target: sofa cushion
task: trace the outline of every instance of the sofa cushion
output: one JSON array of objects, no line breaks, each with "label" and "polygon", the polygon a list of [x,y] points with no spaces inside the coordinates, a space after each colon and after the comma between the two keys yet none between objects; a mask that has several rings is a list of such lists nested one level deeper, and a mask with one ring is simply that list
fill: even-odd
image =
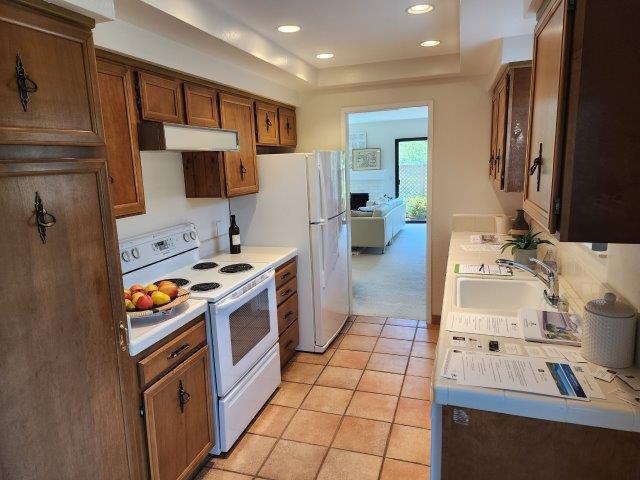
[{"label": "sofa cushion", "polygon": [[354,217],[372,217],[373,215],[373,211],[366,211],[356,210],[352,210],[351,212],[351,216]]}]

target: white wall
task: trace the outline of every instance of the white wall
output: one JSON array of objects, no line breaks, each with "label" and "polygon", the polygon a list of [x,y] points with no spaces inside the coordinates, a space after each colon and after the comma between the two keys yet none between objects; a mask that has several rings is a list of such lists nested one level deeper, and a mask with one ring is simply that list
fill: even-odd
[{"label": "white wall", "polygon": [[[146,205],[146,214],[123,218],[116,221],[119,239],[149,232],[187,222],[195,223],[202,242],[202,250],[205,254],[228,247],[229,204],[227,199],[188,199],[185,195],[184,180],[181,154],[174,152],[141,152],[142,168]],[[220,236],[215,238],[219,230]]]},{"label": "white wall", "polygon": [[420,119],[390,120],[349,124],[349,133],[358,133],[365,132],[367,136],[367,148],[381,148],[381,170],[350,171],[351,192],[361,192],[370,194],[370,199],[374,200],[385,194],[395,198],[395,139],[399,138],[422,137],[427,137],[427,121],[425,117]]},{"label": "white wall", "polygon": [[423,104],[433,100],[433,111],[429,111],[429,120],[433,125],[432,186],[432,218],[428,221],[431,229],[432,294],[431,298],[432,314],[440,314],[443,294],[446,262],[453,213],[506,213],[512,216],[522,200],[520,194],[505,194],[496,192],[490,182],[487,173],[490,137],[490,100],[482,82],[487,79],[475,78],[440,80],[427,82],[330,90],[303,95],[297,112],[298,124],[299,151],[308,151],[318,148],[342,148],[342,136],[341,109],[345,107],[407,103]]}]

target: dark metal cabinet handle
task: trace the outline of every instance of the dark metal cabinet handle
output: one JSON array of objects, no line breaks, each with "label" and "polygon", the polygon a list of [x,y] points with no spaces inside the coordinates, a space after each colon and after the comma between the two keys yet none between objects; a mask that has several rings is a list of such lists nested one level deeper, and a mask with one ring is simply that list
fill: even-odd
[{"label": "dark metal cabinet handle", "polygon": [[190,348],[190,344],[186,343],[184,344],[183,344],[172,352],[171,352],[167,358],[167,360],[175,358],[179,356],[183,353],[188,349]]},{"label": "dark metal cabinet handle", "polygon": [[55,216],[50,213],[45,209],[41,198],[38,191],[35,195],[35,208],[36,224],[42,243],[46,245],[47,237],[47,233],[46,229],[54,226],[56,222]]},{"label": "dark metal cabinet handle", "polygon": [[281,296],[283,296],[283,297],[288,295],[294,291],[292,289],[288,289],[282,293]]},{"label": "dark metal cabinet handle", "polygon": [[541,191],[540,190],[541,168],[543,163],[542,156],[542,143],[539,143],[539,155],[534,160],[530,168],[529,172],[530,176],[534,175],[537,171],[537,191]]},{"label": "dark metal cabinet handle", "polygon": [[293,311],[289,311],[284,315],[284,319],[288,319],[289,317],[293,315],[294,312]]},{"label": "dark metal cabinet handle", "polygon": [[291,276],[291,272],[287,272],[285,273],[281,276],[281,280],[284,280],[290,276]]},{"label": "dark metal cabinet handle", "polygon": [[286,124],[287,135],[288,133],[289,135],[291,128],[292,128],[290,124],[289,119],[287,119]]},{"label": "dark metal cabinet handle", "polygon": [[268,113],[265,113],[265,123],[267,132],[268,132],[270,128],[273,124],[269,117]]},{"label": "dark metal cabinet handle", "polygon": [[242,162],[242,159],[240,159],[240,173],[241,179],[244,179],[245,174],[247,173],[247,169],[244,166]]},{"label": "dark metal cabinet handle", "polygon": [[179,382],[178,395],[178,399],[181,412],[182,413],[184,413],[184,409],[186,404],[190,401],[190,395],[183,387],[182,381]]},{"label": "dark metal cabinet handle", "polygon": [[38,89],[38,85],[27,76],[26,72],[19,53],[16,53],[16,78],[20,101],[24,112],[26,112],[28,108],[29,97],[29,93],[35,93]]}]

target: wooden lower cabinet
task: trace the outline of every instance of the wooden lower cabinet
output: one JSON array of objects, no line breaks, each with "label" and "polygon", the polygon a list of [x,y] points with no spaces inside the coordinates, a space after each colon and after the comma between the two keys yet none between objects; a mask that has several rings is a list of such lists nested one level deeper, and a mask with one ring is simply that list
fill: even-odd
[{"label": "wooden lower cabinet", "polygon": [[600,480],[606,479],[627,480],[637,480],[640,476],[640,433],[621,431],[517,416],[450,406],[442,406],[442,480],[455,480],[470,478],[477,480],[513,479],[518,480],[561,479]]},{"label": "wooden lower cabinet", "polygon": [[188,478],[194,470],[207,456],[214,443],[212,416],[212,402],[211,379],[208,347],[204,346],[146,390],[143,395],[144,401],[151,475],[152,480],[171,480]]},{"label": "wooden lower cabinet", "polygon": [[297,286],[297,256],[295,258],[277,268],[275,273],[276,277],[276,295],[278,307],[278,321],[280,356],[281,366],[283,367],[292,358],[299,343],[298,303]]}]

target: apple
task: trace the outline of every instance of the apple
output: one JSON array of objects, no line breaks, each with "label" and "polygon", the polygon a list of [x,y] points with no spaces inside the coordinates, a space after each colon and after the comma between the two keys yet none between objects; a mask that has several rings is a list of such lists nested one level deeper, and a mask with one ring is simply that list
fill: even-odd
[{"label": "apple", "polygon": [[124,299],[131,300],[132,296],[131,290],[125,289],[123,293],[124,295]]},{"label": "apple", "polygon": [[140,310],[144,310],[151,309],[154,305],[152,298],[149,295],[143,294],[142,295],[138,297],[136,302],[135,303],[136,308]]},{"label": "apple", "polygon": [[150,283],[152,284],[148,284],[145,288],[146,293],[150,295],[153,292],[158,290],[158,286],[154,285],[156,284]]},{"label": "apple", "polygon": [[163,293],[170,297],[172,299],[176,298],[179,290],[176,284],[172,282],[167,282],[169,283],[163,283],[159,286],[158,290]]},{"label": "apple", "polygon": [[132,294],[138,292],[144,292],[145,290],[145,289],[142,285],[138,284],[134,284],[128,289],[130,290]]},{"label": "apple", "polygon": [[175,286],[175,283],[169,280],[163,280],[158,283],[158,287],[159,287],[164,284],[174,284]]},{"label": "apple", "polygon": [[136,307],[134,303],[130,299],[126,299],[124,303],[125,303],[126,312],[127,311],[135,311],[136,309]]},{"label": "apple", "polygon": [[161,306],[165,305],[171,302],[171,298],[166,294],[160,291],[154,291],[151,295],[151,297],[153,301],[154,306],[158,307]]},{"label": "apple", "polygon": [[146,294],[143,292],[134,292],[131,299],[135,306],[136,305],[139,298]]}]

